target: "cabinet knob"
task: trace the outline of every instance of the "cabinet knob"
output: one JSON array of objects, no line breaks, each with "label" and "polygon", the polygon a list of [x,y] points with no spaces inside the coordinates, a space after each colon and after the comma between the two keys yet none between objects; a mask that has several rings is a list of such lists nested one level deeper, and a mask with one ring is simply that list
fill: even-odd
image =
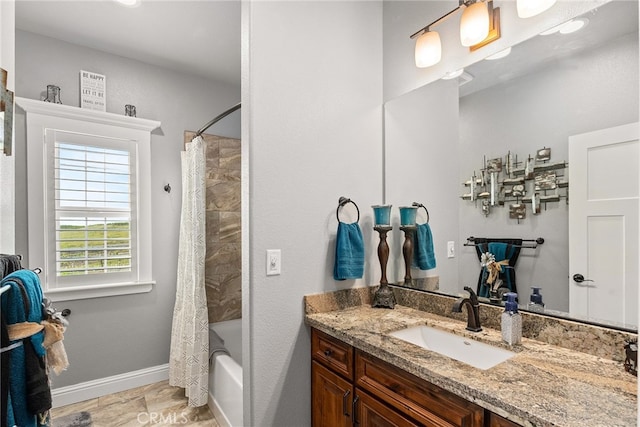
[{"label": "cabinet knob", "polygon": [[332,355],[332,351],[331,349],[327,349],[324,351],[324,355],[327,357],[330,357]]}]

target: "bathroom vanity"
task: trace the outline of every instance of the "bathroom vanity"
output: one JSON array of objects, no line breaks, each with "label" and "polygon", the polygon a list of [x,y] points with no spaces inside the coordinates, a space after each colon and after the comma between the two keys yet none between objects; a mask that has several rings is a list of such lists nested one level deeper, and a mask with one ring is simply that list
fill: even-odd
[{"label": "bathroom vanity", "polygon": [[[326,304],[333,296],[327,294],[306,297],[306,323],[311,327],[312,401],[312,420],[314,426],[415,426],[419,425],[436,426],[636,426],[637,394],[636,378],[625,371],[620,361],[596,356],[527,338],[523,339],[522,345],[510,347],[502,342],[499,330],[483,326],[483,331],[475,333],[465,330],[465,322],[401,305],[392,310],[372,308],[365,291],[354,291],[359,296],[347,295],[348,302],[336,305]],[[479,369],[389,335],[393,332],[417,325],[427,325],[475,341],[510,350],[516,353],[513,357],[488,369]],[[416,293],[417,299],[425,297]]]},{"label": "bathroom vanity", "polygon": [[425,425],[444,426],[502,426],[506,427],[518,425],[431,383],[408,373],[367,353],[353,347],[314,328],[312,332],[312,395],[313,403],[312,418],[314,426],[346,426],[351,425],[400,427]]}]

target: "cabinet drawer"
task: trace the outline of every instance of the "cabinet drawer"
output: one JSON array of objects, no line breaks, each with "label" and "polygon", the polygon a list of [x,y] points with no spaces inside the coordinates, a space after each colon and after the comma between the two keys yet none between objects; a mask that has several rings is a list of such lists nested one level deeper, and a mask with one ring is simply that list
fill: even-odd
[{"label": "cabinet drawer", "polygon": [[336,372],[351,380],[353,379],[354,365],[354,358],[353,347],[326,334],[318,330],[312,328],[312,358]]},{"label": "cabinet drawer", "polygon": [[357,389],[357,393],[356,412],[357,418],[355,423],[367,427],[420,427],[420,425],[405,417],[383,404],[360,389]]},{"label": "cabinet drawer", "polygon": [[356,351],[356,385],[389,404],[401,412],[426,426],[449,427],[482,427],[484,423],[484,409],[455,395],[361,351]]}]

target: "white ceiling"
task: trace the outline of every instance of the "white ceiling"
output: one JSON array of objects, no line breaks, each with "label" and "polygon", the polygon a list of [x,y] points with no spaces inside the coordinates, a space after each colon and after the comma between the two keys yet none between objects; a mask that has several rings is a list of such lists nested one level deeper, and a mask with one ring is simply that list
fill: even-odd
[{"label": "white ceiling", "polygon": [[126,7],[110,0],[61,1],[57,0],[16,0],[16,28],[175,70],[238,86],[240,81],[240,0],[202,0],[198,1],[184,0],[143,0],[138,7]]}]

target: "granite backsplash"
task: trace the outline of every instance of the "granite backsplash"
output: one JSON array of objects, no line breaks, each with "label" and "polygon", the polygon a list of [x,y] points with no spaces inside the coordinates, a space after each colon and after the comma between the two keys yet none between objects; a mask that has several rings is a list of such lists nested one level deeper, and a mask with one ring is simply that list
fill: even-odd
[{"label": "granite backsplash", "polygon": [[[637,340],[637,334],[617,330],[593,325],[526,312],[522,312],[523,324],[523,336],[556,346],[565,348],[612,360],[623,362],[625,358],[624,343],[629,340]],[[330,312],[361,305],[371,305],[376,286],[371,286],[305,296],[305,314]],[[466,322],[466,313],[453,313],[451,309],[456,297],[391,286],[398,304],[407,307]],[[480,310],[481,326],[500,331],[500,318],[503,308],[482,304]],[[390,310],[384,307],[379,310]]]}]

